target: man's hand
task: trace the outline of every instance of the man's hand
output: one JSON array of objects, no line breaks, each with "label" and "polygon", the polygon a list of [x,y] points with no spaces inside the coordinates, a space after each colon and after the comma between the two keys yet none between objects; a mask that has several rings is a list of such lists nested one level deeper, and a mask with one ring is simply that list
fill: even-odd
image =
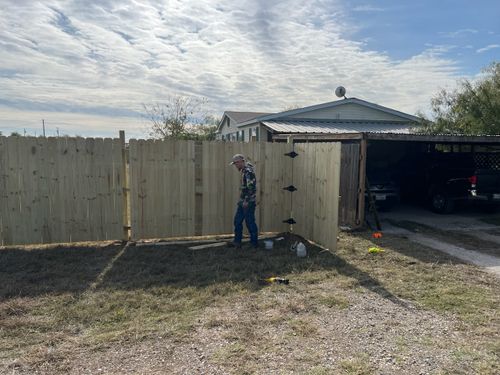
[{"label": "man's hand", "polygon": [[248,207],[248,202],[247,201],[243,201],[242,204],[243,209],[247,209]]}]

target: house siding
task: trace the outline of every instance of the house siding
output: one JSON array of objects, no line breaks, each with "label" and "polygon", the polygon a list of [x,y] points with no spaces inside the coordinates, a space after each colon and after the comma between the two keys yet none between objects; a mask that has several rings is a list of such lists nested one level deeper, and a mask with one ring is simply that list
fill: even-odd
[{"label": "house siding", "polygon": [[354,103],[349,103],[337,107],[321,109],[316,110],[283,118],[284,119],[338,119],[360,120],[383,121],[402,121],[403,119],[399,116],[398,116]]},{"label": "house siding", "polygon": [[251,141],[251,133],[252,129],[258,129],[257,134],[257,141],[263,141],[267,140],[267,133],[265,129],[259,124],[261,123],[252,123],[254,124],[247,125],[243,127],[239,128],[239,130],[243,130],[245,134],[245,138],[244,141],[247,142]]},{"label": "house siding", "polygon": [[[217,136],[217,139],[221,140],[226,138],[226,137],[232,133],[237,133],[238,129],[235,125],[231,123],[229,118],[227,116],[223,121],[220,131]],[[229,122],[229,127],[227,126],[228,124]]]}]

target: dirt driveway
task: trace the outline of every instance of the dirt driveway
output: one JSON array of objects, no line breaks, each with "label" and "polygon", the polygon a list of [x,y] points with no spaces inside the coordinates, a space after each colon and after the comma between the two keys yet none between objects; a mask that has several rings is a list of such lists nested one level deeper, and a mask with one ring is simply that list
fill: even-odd
[{"label": "dirt driveway", "polygon": [[[402,235],[413,241],[446,253],[467,262],[482,267],[500,277],[500,214],[487,214],[473,209],[465,207],[450,215],[443,215],[434,213],[421,207],[403,205],[388,212],[379,212],[379,218],[384,232]],[[370,216],[369,220],[374,221]]]}]

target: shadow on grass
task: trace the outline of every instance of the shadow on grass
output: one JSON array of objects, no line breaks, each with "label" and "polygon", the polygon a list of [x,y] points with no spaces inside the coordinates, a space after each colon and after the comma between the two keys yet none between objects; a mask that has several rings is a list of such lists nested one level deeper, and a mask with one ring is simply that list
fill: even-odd
[{"label": "shadow on grass", "polygon": [[102,283],[101,288],[139,289],[165,285],[178,288],[193,287],[201,288],[228,282],[241,283],[250,290],[257,290],[264,285],[259,281],[266,277],[289,275],[291,284],[294,282],[293,275],[305,272],[324,271],[333,271],[341,275],[355,279],[358,285],[374,292],[399,304],[405,303],[392,294],[386,289],[374,278],[337,255],[309,245],[307,258],[298,258],[286,245],[276,246],[272,251],[243,249],[232,249],[224,247],[200,250],[190,250],[186,247],[131,247],[118,259]]},{"label": "shadow on grass", "polygon": [[[335,254],[310,246],[307,258],[298,258],[284,245],[275,247],[272,251],[248,249],[232,249],[223,247],[199,250],[189,250],[188,246],[177,245],[173,246],[152,246],[130,247],[119,257],[115,261],[98,286],[98,290],[126,290],[145,289],[164,286],[179,288],[193,287],[202,288],[230,282],[237,283],[250,290],[257,290],[265,285],[258,281],[268,276],[283,275],[290,275],[290,282],[294,283],[293,274],[328,270],[355,279],[358,285],[394,302],[400,304],[405,304],[386,289],[373,277]],[[0,273],[0,298],[4,299],[19,296],[33,296],[49,293],[60,293],[67,292],[79,294],[88,289],[98,278],[101,273],[122,248],[121,246],[110,246],[105,248],[59,248],[27,251],[17,250],[3,250],[0,254],[3,269]]]},{"label": "shadow on grass", "polygon": [[123,246],[110,246],[97,248],[84,246],[80,247],[68,247],[58,246],[51,248],[25,250],[17,248],[9,248],[0,250],[0,301],[15,297],[24,297],[37,296],[49,293],[56,294],[67,292],[76,293],[85,291],[96,279],[110,261],[120,250]]}]

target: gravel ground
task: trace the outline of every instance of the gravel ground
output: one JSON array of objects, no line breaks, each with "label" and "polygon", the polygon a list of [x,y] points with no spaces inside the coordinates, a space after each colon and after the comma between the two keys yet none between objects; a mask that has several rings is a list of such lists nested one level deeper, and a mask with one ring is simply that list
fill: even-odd
[{"label": "gravel ground", "polygon": [[[372,292],[353,292],[348,295],[348,307],[341,308],[322,306],[318,307],[294,291],[286,291],[281,295],[271,288],[265,292],[274,294],[276,304],[264,310],[256,310],[254,301],[243,299],[233,306],[223,306],[208,308],[188,339],[172,340],[167,337],[157,337],[132,345],[126,342],[94,352],[85,351],[75,352],[54,368],[50,362],[39,368],[40,373],[97,374],[235,374],[242,373],[295,374],[312,373],[316,373],[435,374],[444,369],[453,369],[453,342],[461,342],[467,339],[454,319],[423,310],[405,301],[392,301]],[[290,300],[298,301],[295,314],[282,317],[283,310],[289,308]],[[298,322],[306,326],[305,330],[290,330],[291,322]],[[31,373],[22,367],[10,366],[11,373]],[[339,289],[333,280],[330,285],[314,285],[335,291]],[[439,342],[447,342],[445,347]]]}]

